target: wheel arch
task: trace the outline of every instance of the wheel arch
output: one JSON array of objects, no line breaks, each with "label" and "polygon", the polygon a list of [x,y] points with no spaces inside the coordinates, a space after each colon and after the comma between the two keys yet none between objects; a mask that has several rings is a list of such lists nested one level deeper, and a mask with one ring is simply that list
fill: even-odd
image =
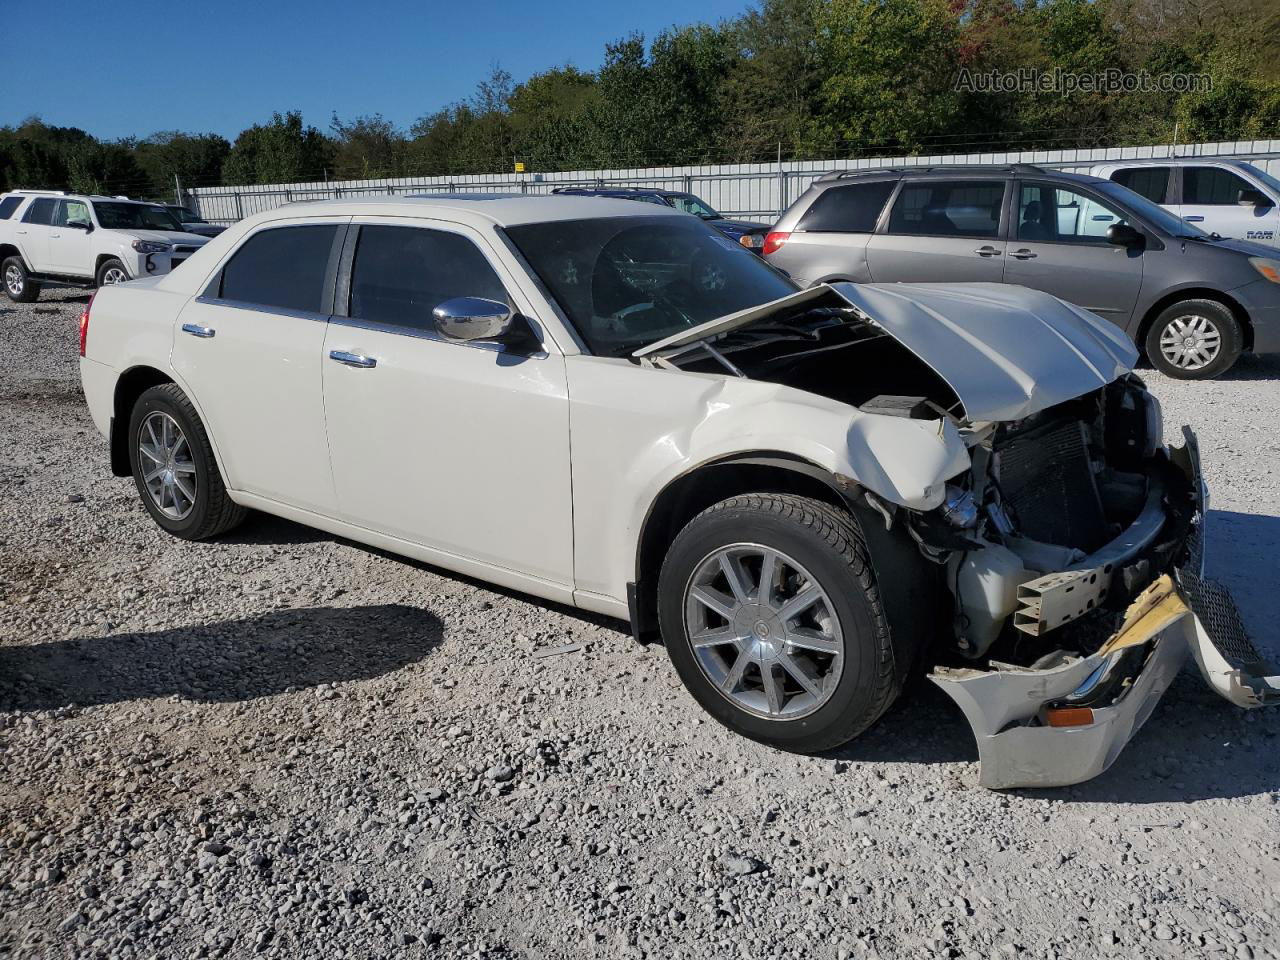
[{"label": "wheel arch", "polygon": [[99,253],[95,259],[93,275],[95,282],[103,266],[108,260],[115,260],[121,263],[121,266],[125,268],[125,273],[129,272],[124,260],[117,253]]},{"label": "wheel arch", "polygon": [[1137,331],[1135,342],[1141,354],[1149,361],[1146,355],[1146,339],[1151,328],[1159,314],[1174,304],[1187,300],[1209,300],[1220,304],[1230,310],[1241,327],[1242,339],[1242,349],[1247,352],[1253,348],[1253,329],[1247,312],[1239,302],[1222,291],[1205,287],[1190,287],[1179,289],[1165,295],[1151,305],[1145,313]]},{"label": "wheel arch", "polygon": [[128,447],[128,425],[134,406],[142,393],[154,386],[175,382],[171,376],[154,367],[141,365],[129,368],[117,379],[113,399],[111,426],[109,441],[111,471],[114,476],[129,476],[131,472]]},{"label": "wheel arch", "polygon": [[0,262],[11,257],[18,257],[26,267],[26,262],[20,250],[15,244],[9,243],[0,243]]}]

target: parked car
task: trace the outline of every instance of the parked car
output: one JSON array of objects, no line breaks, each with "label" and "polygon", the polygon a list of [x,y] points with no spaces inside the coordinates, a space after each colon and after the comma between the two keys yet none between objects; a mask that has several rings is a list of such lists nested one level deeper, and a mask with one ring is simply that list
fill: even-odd
[{"label": "parked car", "polygon": [[221,225],[212,224],[185,207],[174,204],[165,206],[180,223],[186,232],[206,237],[214,237],[225,231],[226,227]]},{"label": "parked car", "polygon": [[1119,325],[1163,374],[1184,379],[1208,379],[1226,372],[1242,352],[1268,353],[1280,350],[1280,264],[1274,250],[1256,244],[1213,237],[1131,190],[1098,177],[1020,166],[906,168],[829,174],[819,179],[784,214],[767,237],[763,253],[769,262],[810,284],[833,281],[916,282],[984,281],[1023,285],[1064,298]]},{"label": "parked car", "polygon": [[[80,322],[82,386],[116,474],[133,476],[143,507],[164,530],[190,540],[216,537],[254,508],[517,590],[627,620],[642,640],[659,630],[679,677],[714,718],[745,735],[789,750],[822,751],[856,737],[887,710],[916,663],[926,662],[975,727],[988,785],[1061,784],[1089,778],[1108,766],[1175,675],[1191,643],[1212,681],[1235,702],[1252,706],[1275,693],[1267,681],[1224,661],[1202,627],[1211,623],[1240,651],[1249,641],[1220,616],[1203,623],[1187,609],[1214,588],[1200,578],[1204,495],[1193,442],[1165,448],[1158,404],[1129,369],[1137,353],[1115,327],[1050,295],[1008,286],[797,285],[704,223],[662,207],[600,198],[389,198],[295,204],[236,223],[172,275],[99,290]],[[1229,594],[1212,593],[1213,611],[1231,610]]]},{"label": "parked car", "polygon": [[1109,162],[1093,166],[1088,172],[1126,186],[1186,221],[1210,233],[1260,243],[1274,248],[1280,245],[1280,180],[1252,163],[1228,158],[1196,158]]},{"label": "parked car", "polygon": [[553,189],[552,194],[607,197],[632,200],[668,206],[700,218],[731,239],[756,252],[760,251],[769,228],[767,224],[726,218],[697,196],[689,192],[641,188],[597,188],[564,187]]},{"label": "parked car", "polygon": [[7,296],[18,303],[37,300],[42,284],[90,287],[167,274],[209,241],[186,231],[164,206],[121,198],[65,194],[61,192],[20,190],[0,195],[0,271]]}]

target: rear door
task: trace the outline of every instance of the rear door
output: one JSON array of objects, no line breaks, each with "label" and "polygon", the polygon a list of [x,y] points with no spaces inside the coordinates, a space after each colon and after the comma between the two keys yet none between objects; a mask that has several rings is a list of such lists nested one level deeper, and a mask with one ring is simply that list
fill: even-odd
[{"label": "rear door", "polygon": [[321,390],[321,360],[338,256],[349,218],[318,218],[284,225],[266,225],[248,236],[224,263],[202,296],[191,301],[181,312],[173,346],[173,366],[190,389],[221,456],[227,482],[232,488],[329,516],[335,509]]},{"label": "rear door", "polygon": [[75,223],[92,224],[87,202],[76,199],[62,199],[57,202],[48,238],[48,256],[51,272],[73,276],[91,276],[94,269],[89,230],[68,224]]},{"label": "rear door", "polygon": [[28,204],[19,223],[15,224],[14,231],[15,241],[28,268],[34,272],[43,273],[55,272],[51,266],[49,256],[49,242],[57,201],[50,197],[37,197]]},{"label": "rear door", "polygon": [[1241,191],[1256,190],[1267,195],[1259,186],[1224,166],[1185,166],[1182,171],[1182,195],[1178,213],[1185,220],[1208,232],[1216,232],[1225,237],[1248,240],[1276,245],[1277,241],[1277,228],[1280,223],[1280,212],[1274,202],[1263,205],[1239,202]]},{"label": "rear door", "polygon": [[1098,196],[1086,190],[1048,182],[1023,181],[1019,184],[1015,223],[1009,245],[1004,277],[1006,282],[1045,291],[1124,326],[1132,313],[1142,282],[1144,252],[1107,243],[1106,234],[1110,225],[1128,222],[1121,212]]},{"label": "rear door", "polygon": [[947,179],[934,180],[904,180],[894,200],[886,222],[882,223],[868,245],[867,256],[870,277],[874,282],[1000,281],[1003,277],[1006,243],[1004,238],[1005,178]]}]

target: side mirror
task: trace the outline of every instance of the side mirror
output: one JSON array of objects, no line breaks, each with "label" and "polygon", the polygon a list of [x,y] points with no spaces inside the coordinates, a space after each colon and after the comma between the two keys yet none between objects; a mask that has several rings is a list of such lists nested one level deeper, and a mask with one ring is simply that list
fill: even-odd
[{"label": "side mirror", "polygon": [[447,338],[464,342],[481,340],[508,341],[519,338],[517,317],[507,304],[483,298],[473,297],[460,297],[445,301],[432,310],[437,331]]},{"label": "side mirror", "polygon": [[1237,203],[1243,205],[1259,207],[1268,207],[1273,205],[1271,199],[1261,191],[1253,188],[1250,188],[1239,191]]},{"label": "side mirror", "polygon": [[71,228],[84,230],[87,233],[93,230],[92,224],[89,221],[77,219],[72,219],[67,222],[67,227]]},{"label": "side mirror", "polygon": [[1129,248],[1141,248],[1145,246],[1146,240],[1145,235],[1130,225],[1123,223],[1114,223],[1107,228],[1106,237],[1108,243]]}]

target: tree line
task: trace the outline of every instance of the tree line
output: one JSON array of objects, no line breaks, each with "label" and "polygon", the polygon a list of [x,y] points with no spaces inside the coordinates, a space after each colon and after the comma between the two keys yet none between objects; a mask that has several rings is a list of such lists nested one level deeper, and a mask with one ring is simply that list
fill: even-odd
[{"label": "tree line", "polygon": [[[865,156],[1170,142],[1176,123],[1180,141],[1280,138],[1280,7],[1271,0],[763,0],[733,20],[671,28],[648,40],[635,34],[607,44],[598,71],[556,66],[520,82],[496,66],[470,97],[422,116],[406,130],[376,113],[345,120],[333,115],[325,131],[308,124],[296,110],[278,113],[228,139],[216,134],[167,131],[107,143],[77,128],[49,126],[36,117],[0,130],[0,188],[41,187],[153,197],[172,196],[175,176],[187,187],[512,171],[518,161],[531,171]],[[992,90],[974,77],[1049,75],[1056,68],[1079,77],[1118,73],[1209,78],[1193,87],[1137,93],[1120,89],[1047,90],[1007,83]]]}]

